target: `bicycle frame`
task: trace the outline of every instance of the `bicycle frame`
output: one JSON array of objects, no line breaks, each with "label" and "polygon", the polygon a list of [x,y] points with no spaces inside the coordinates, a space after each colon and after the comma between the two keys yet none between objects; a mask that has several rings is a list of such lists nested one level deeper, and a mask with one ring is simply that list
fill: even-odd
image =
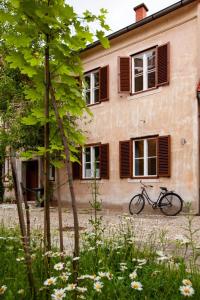
[{"label": "bicycle frame", "polygon": [[166,195],[166,192],[163,192],[161,191],[156,201],[153,201],[149,196],[147,192],[145,187],[142,187],[142,193],[141,193],[144,198],[144,200],[145,200],[151,205],[155,207],[158,207],[159,202],[161,198],[165,193]]}]

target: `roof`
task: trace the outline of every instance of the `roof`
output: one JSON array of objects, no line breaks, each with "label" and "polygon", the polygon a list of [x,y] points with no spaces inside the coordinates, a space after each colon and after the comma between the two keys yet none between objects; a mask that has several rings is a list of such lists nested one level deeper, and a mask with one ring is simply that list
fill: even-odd
[{"label": "roof", "polygon": [[[141,20],[132,24],[117,31],[107,36],[108,40],[111,40],[116,38],[128,32],[140,27],[164,16],[174,11],[191,3],[197,1],[195,0],[182,0],[172,5],[153,14],[149,16],[148,16]],[[88,45],[82,52],[84,52],[101,44],[99,40]]]}]

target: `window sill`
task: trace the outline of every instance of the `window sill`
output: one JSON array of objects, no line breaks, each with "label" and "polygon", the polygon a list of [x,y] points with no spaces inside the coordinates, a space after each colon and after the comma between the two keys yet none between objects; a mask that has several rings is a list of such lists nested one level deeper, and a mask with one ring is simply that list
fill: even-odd
[{"label": "window sill", "polygon": [[127,100],[132,100],[145,97],[148,96],[160,93],[162,91],[162,87],[158,87],[160,88],[156,88],[154,89],[148,90],[133,94],[127,97],[129,99]]},{"label": "window sill", "polygon": [[[82,179],[81,178],[80,183],[85,184],[93,184],[94,183],[94,179]],[[97,184],[102,183],[106,182],[104,181],[106,180],[102,179],[98,178],[100,179],[96,179]]]},{"label": "window sill", "polygon": [[128,179],[128,182],[131,183],[140,183],[141,180],[143,183],[157,183],[161,182],[159,178],[147,178],[141,179],[143,178],[138,179],[136,178],[134,179]]}]

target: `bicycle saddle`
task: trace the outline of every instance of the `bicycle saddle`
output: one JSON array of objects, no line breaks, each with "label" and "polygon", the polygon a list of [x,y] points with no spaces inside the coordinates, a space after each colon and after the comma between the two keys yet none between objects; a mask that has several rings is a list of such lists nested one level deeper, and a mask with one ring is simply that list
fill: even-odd
[{"label": "bicycle saddle", "polygon": [[161,190],[166,191],[167,191],[167,188],[165,187],[160,187]]}]

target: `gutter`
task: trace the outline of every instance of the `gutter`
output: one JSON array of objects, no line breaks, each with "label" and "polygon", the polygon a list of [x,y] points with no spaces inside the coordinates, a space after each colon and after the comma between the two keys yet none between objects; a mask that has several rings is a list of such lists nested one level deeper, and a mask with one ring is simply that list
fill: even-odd
[{"label": "gutter", "polygon": [[[191,3],[197,1],[195,0],[182,0],[166,8],[143,19],[138,22],[134,23],[107,36],[108,40],[111,40],[116,38],[135,29],[140,27],[151,22],[151,21],[155,20],[172,12]],[[83,50],[80,52],[84,52],[97,46],[101,44],[100,41],[96,41],[90,44]]]}]

